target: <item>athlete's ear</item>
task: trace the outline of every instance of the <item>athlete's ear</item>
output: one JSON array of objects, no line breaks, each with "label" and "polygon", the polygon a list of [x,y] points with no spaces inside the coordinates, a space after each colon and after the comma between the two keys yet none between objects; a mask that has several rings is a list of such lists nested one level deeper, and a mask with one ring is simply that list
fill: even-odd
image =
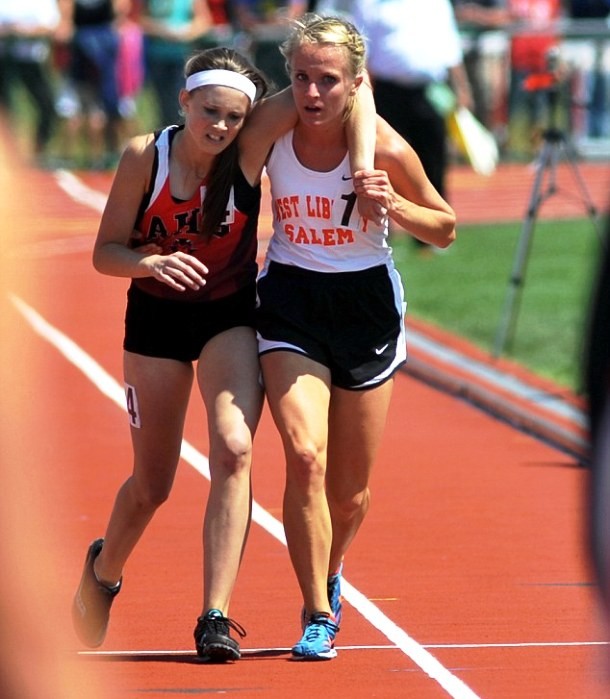
[{"label": "athlete's ear", "polygon": [[190,100],[190,92],[183,88],[180,91],[178,97],[178,101],[182,112],[184,112]]},{"label": "athlete's ear", "polygon": [[350,96],[354,96],[359,88],[363,81],[363,76],[361,75],[357,77],[356,77],[352,86],[350,90]]}]

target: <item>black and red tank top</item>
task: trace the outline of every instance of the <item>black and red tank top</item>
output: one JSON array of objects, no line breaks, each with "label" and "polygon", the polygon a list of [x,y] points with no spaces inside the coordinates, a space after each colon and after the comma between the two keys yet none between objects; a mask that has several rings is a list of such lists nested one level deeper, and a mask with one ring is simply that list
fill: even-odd
[{"label": "black and red tank top", "polygon": [[155,296],[185,301],[210,301],[224,297],[237,291],[256,280],[257,272],[257,228],[261,197],[261,185],[251,186],[238,167],[228,201],[225,219],[218,232],[212,236],[202,235],[199,231],[202,203],[205,197],[206,185],[204,180],[190,200],[180,200],[171,195],[169,177],[169,158],[172,140],[180,126],[169,126],[158,134],[155,143],[157,151],[150,190],[146,196],[144,204],[136,222],[134,235],[130,242],[133,248],[153,242],[162,247],[164,255],[179,251],[190,254],[202,261],[209,270],[205,285],[198,291],[187,290],[179,292],[151,277],[134,279],[133,283],[142,290]]}]

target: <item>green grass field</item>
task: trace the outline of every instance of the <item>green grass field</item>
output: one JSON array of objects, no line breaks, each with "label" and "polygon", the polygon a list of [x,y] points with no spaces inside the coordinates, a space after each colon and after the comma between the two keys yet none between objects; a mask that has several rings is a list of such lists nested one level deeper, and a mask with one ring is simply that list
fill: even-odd
[{"label": "green grass field", "polygon": [[[515,360],[532,371],[576,392],[581,393],[581,370],[590,296],[601,244],[598,232],[590,219],[556,221],[538,221],[534,227],[521,290],[517,295],[517,320],[511,342],[507,342],[501,356]],[[402,274],[408,305],[408,315],[431,323],[464,337],[492,355],[500,322],[505,316],[505,302],[522,227],[522,222],[504,224],[461,226],[458,230],[458,239],[448,250],[423,257],[408,236],[397,234],[391,239],[396,263]],[[604,224],[600,221],[598,227],[600,235]]]}]

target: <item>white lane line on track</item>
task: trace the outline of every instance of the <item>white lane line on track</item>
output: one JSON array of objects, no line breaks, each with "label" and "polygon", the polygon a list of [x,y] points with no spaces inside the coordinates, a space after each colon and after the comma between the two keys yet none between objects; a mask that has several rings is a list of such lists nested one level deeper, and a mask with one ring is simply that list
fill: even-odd
[{"label": "white lane line on track", "polygon": [[[607,641],[583,642],[534,642],[510,643],[454,644],[427,644],[421,647],[429,649],[451,650],[456,649],[522,648],[546,648],[601,646],[610,645]],[[157,656],[195,656],[196,652],[192,649],[178,650],[160,650],[124,650],[102,651],[77,651],[77,655],[84,656],[120,657]],[[354,645],[336,646],[338,651],[370,650],[400,650],[399,646],[386,644],[384,645]],[[283,647],[274,648],[254,648],[242,649],[242,655],[265,653],[282,652],[290,653],[290,648]]]},{"label": "white lane line on track", "polygon": [[[480,699],[477,695],[461,680],[444,667],[437,659],[385,615],[368,599],[344,578],[342,588],[343,597],[347,601],[390,641],[435,681],[454,699]],[[126,410],[124,391],[120,384],[97,362],[72,340],[59,330],[50,324],[38,313],[21,299],[14,295],[10,295],[11,300],[36,333],[53,346],[73,365],[78,369],[107,397],[117,404],[121,409]],[[286,541],[282,524],[254,501],[253,506],[253,520],[285,546]],[[181,457],[209,481],[210,476],[208,459],[185,440],[183,440]]]},{"label": "white lane line on track", "polygon": [[93,209],[101,213],[104,209],[107,199],[107,195],[90,187],[72,173],[66,170],[59,169],[54,172],[54,176],[58,184],[75,202]]}]

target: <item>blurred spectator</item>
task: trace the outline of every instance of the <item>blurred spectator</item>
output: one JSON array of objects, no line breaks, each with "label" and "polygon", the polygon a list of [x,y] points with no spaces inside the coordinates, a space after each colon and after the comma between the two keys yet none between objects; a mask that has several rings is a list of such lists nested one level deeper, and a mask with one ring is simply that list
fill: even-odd
[{"label": "blurred spectator", "polygon": [[138,22],[131,15],[121,18],[118,24],[119,43],[117,59],[117,71],[119,102],[119,107],[123,125],[122,134],[122,139],[125,143],[128,138],[136,134],[139,130],[137,122],[137,100],[144,83],[144,60],[143,33]]},{"label": "blurred spectator", "polygon": [[507,7],[507,0],[452,0],[463,41],[464,63],[473,92],[474,113],[478,120],[494,133],[499,141],[503,141],[506,124],[506,96],[508,88],[509,68],[509,44],[507,35],[503,30],[511,23],[511,15]]},{"label": "blurred spectator", "polygon": [[368,40],[368,67],[373,85],[377,110],[412,146],[419,156],[428,177],[439,193],[446,199],[445,175],[448,163],[448,148],[445,118],[454,100],[461,106],[472,108],[472,96],[462,58],[461,42],[452,6],[448,0],[355,0],[352,7],[353,20]]},{"label": "blurred spectator", "polygon": [[279,51],[279,44],[287,37],[288,25],[289,21],[305,13],[309,4],[304,0],[231,0],[232,13],[234,22],[238,30],[244,33],[248,40],[248,50],[253,61],[272,83],[275,89],[280,89],[287,86],[290,82],[285,68],[285,62]]},{"label": "blurred spectator", "polygon": [[212,15],[212,20],[215,27],[226,27],[228,30],[231,23],[231,13],[229,5],[229,0],[208,0],[209,9]]},{"label": "blurred spectator", "polygon": [[602,18],[607,17],[610,13],[610,0],[570,0],[568,4],[570,16],[575,19],[594,18]]},{"label": "blurred spectator", "polygon": [[538,147],[541,134],[549,121],[549,91],[537,88],[535,76],[547,75],[555,71],[559,37],[553,23],[560,18],[562,10],[561,0],[508,0],[508,8],[516,24],[513,29],[510,48],[511,62],[511,70],[509,92],[509,135],[511,152],[517,155],[524,154],[530,157]]},{"label": "blurred spectator", "polygon": [[315,0],[309,3],[309,8],[310,10],[322,15],[347,16],[349,17],[353,4],[353,0]]},{"label": "blurred spectator", "polygon": [[146,83],[152,90],[156,97],[158,108],[158,122],[156,126],[179,123],[179,107],[177,96],[184,83],[184,63],[196,42],[213,29],[216,21],[228,22],[221,3],[213,3],[202,0],[142,0],[139,22],[145,37],[145,57]]},{"label": "blurred spectator", "polygon": [[65,80],[58,104],[58,109],[67,122],[69,135],[75,137],[83,127],[85,132],[82,142],[89,151],[85,164],[97,168],[112,167],[116,162],[120,151],[122,122],[118,78],[118,60],[120,40],[118,26],[129,14],[131,0],[58,0],[62,19],[58,39],[64,42],[63,58],[67,65]]},{"label": "blurred spectator", "polygon": [[[609,98],[609,80],[605,62],[608,41],[606,36],[600,36],[590,42],[592,58],[590,65],[582,66],[582,94],[579,101],[586,109],[586,136],[593,138],[610,137]],[[610,0],[570,0],[570,16],[574,19],[604,19],[610,15]]]},{"label": "blurred spectator", "polygon": [[53,35],[59,23],[60,18],[56,0],[18,0],[14,2],[4,2],[0,4],[0,52],[2,59],[0,82],[2,86],[2,104],[12,112],[14,105],[13,83],[17,82],[27,93],[34,107],[35,130],[33,149],[38,162],[44,163],[49,155],[48,149],[57,121],[55,106],[55,100],[50,62],[50,51]]}]

